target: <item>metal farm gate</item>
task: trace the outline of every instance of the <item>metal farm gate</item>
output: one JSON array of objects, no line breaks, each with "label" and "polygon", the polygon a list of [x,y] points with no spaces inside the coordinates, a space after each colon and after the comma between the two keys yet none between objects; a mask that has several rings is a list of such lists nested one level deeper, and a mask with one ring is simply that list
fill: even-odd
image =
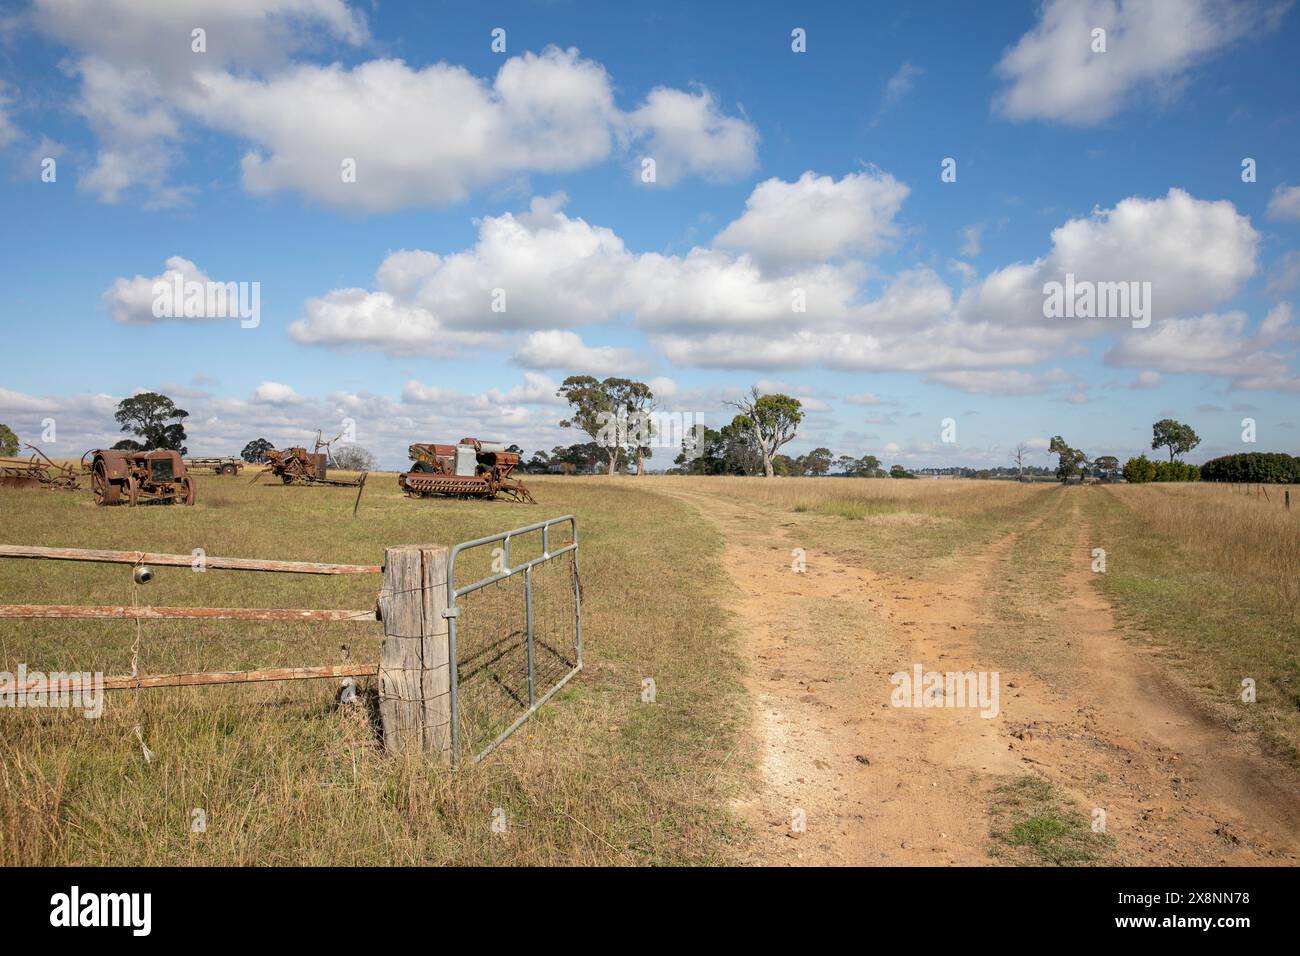
[{"label": "metal farm gate", "polygon": [[[578,564],[578,535],[574,516],[568,515],[455,545],[447,563],[448,638],[450,658],[451,736],[454,751],[469,750],[478,762],[519,727],[582,669],[581,592]],[[478,574],[486,564],[488,575],[457,587],[457,566],[468,575]],[[567,531],[567,536],[555,544],[555,534]],[[512,542],[518,563],[512,565]]]}]

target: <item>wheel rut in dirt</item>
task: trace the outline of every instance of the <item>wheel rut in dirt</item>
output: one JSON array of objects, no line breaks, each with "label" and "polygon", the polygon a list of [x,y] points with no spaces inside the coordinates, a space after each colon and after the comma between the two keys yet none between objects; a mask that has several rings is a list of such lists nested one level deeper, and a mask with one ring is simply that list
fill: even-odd
[{"label": "wheel rut in dirt", "polygon": [[[965,560],[942,582],[854,567],[824,552],[808,550],[803,574],[792,570],[798,525],[754,504],[683,489],[663,492],[690,505],[724,537],[726,565],[754,711],[749,742],[759,766],[759,786],[735,806],[756,835],[748,860],[765,864],[980,865],[990,863],[990,793],[996,785],[1030,773],[1050,780],[1086,812],[1103,808],[1114,848],[1104,862],[1172,864],[1295,863],[1297,822],[1290,774],[1208,719],[1176,692],[1151,654],[1123,638],[1089,571],[1086,525],[1074,510],[1077,538],[1059,613],[1059,642],[1036,651],[1068,659],[1070,679],[1040,673],[1035,667],[1006,667],[983,637],[1004,625],[988,598],[994,578],[1008,574],[1007,559],[1023,536],[1034,534],[1048,516],[1043,513]],[[998,672],[1001,712],[987,720],[974,708],[891,707],[891,675],[919,664],[927,671]]]}]

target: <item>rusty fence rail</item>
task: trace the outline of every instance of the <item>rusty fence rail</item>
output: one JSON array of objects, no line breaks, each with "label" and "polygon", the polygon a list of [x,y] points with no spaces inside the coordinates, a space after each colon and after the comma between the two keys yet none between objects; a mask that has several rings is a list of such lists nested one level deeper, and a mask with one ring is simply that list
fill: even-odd
[{"label": "rusty fence rail", "polygon": [[[265,668],[256,670],[137,674],[133,655],[131,674],[98,678],[103,691],[330,678],[377,677],[385,746],[395,752],[417,752],[456,764],[463,748],[478,762],[518,729],[583,668],[578,528],[571,514],[454,545],[408,545],[386,548],[384,565],[351,565],[204,556],[206,569],[321,575],[383,574],[376,608],[367,609],[160,607],[138,605],[0,604],[0,619],[46,619],[163,621],[174,620],[342,623],[383,622],[383,638],[379,663]],[[191,567],[193,555],[0,544],[0,558],[130,564],[133,578],[150,566]],[[34,678],[8,684],[0,694],[32,694],[47,690],[48,680]],[[457,586],[457,571],[481,567],[485,549],[491,549],[491,574]]]},{"label": "rusty fence rail", "polygon": [[[65,560],[140,565],[192,567],[196,559],[193,554],[173,554],[152,552],[8,545],[0,544],[0,557],[34,559]],[[379,574],[382,568],[378,565],[356,565],[259,559],[205,556],[203,560],[205,567],[219,569],[311,574]]]},{"label": "rusty fence rail", "polygon": [[[376,609],[229,608],[203,607],[157,607],[137,605],[106,605],[0,604],[0,619],[149,620],[226,620],[272,622],[371,622],[379,620]],[[117,690],[367,676],[378,674],[378,665],[315,666],[270,668],[242,671],[225,671],[107,676],[102,679],[102,690]],[[134,567],[192,567],[195,556],[152,552],[27,546],[0,544],[0,558],[88,562],[130,565]],[[207,569],[323,575],[380,574],[380,565],[355,565],[206,556],[202,559]],[[40,693],[47,688],[44,679],[33,679],[20,686],[7,687],[5,693],[26,694]]]},{"label": "rusty fence rail", "polygon": [[[447,611],[450,661],[452,760],[458,760],[462,745],[467,745],[477,763],[519,728],[582,669],[581,587],[578,569],[578,533],[575,516],[566,515],[455,545],[449,555],[447,566]],[[457,561],[469,552],[493,546],[491,575],[458,587],[456,583]],[[540,555],[511,565],[511,543],[540,536]],[[566,529],[569,535],[557,545],[553,534]]]}]

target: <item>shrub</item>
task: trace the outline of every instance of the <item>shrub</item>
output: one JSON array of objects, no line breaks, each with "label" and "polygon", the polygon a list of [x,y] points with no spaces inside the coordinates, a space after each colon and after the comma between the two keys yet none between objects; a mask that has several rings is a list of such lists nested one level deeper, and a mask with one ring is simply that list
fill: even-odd
[{"label": "shrub", "polygon": [[1161,462],[1155,465],[1155,481],[1162,482],[1176,482],[1199,481],[1201,477],[1200,467],[1175,460],[1170,462]]},{"label": "shrub", "polygon": [[1123,467],[1122,473],[1126,481],[1133,483],[1143,483],[1156,480],[1157,474],[1157,465],[1143,454],[1135,458],[1130,458]]},{"label": "shrub", "polygon": [[1224,456],[1207,461],[1201,468],[1202,479],[1208,481],[1250,483],[1300,483],[1300,459],[1284,453],[1249,452]]}]

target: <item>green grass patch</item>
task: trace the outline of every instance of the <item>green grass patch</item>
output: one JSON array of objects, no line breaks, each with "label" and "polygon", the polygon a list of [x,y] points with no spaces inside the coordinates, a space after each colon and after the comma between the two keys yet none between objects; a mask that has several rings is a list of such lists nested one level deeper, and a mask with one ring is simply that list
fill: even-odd
[{"label": "green grass patch", "polygon": [[1026,775],[994,789],[990,809],[993,819],[991,856],[1019,865],[1087,865],[1102,862],[1113,846],[1113,840],[1105,834],[1092,832],[1090,818],[1063,797],[1049,781],[1035,775]]},{"label": "green grass patch", "polygon": [[792,510],[797,513],[813,513],[843,518],[851,520],[861,520],[870,516],[899,513],[903,507],[901,503],[887,500],[831,499],[810,503],[799,503]]}]

